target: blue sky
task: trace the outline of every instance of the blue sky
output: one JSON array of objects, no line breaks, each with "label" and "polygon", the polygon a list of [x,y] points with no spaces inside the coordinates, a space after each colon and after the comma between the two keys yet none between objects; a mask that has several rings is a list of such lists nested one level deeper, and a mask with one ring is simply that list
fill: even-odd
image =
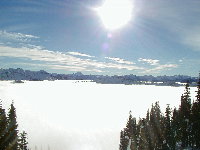
[{"label": "blue sky", "polygon": [[186,75],[197,76],[200,68],[200,0],[174,0],[173,2],[169,0],[131,0],[133,7],[131,20],[124,26],[116,30],[110,30],[106,29],[94,8],[102,6],[103,0],[10,0],[0,0],[0,68],[20,68],[32,70],[45,70],[50,72],[65,73],[71,73],[79,71],[85,74],[94,74],[115,75],[131,74],[142,75],[147,74],[156,75],[169,75],[182,74]]}]

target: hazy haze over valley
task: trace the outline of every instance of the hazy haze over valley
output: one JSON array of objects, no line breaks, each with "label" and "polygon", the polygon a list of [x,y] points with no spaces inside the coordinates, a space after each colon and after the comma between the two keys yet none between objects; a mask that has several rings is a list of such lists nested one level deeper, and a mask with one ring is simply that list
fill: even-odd
[{"label": "hazy haze over valley", "polygon": [[[19,130],[24,129],[28,134],[30,146],[34,148],[36,144],[38,148],[43,147],[43,150],[47,149],[48,145],[53,150],[79,150],[114,150],[118,149],[119,141],[119,131],[124,128],[129,114],[129,110],[132,110],[133,115],[136,117],[144,117],[148,108],[150,108],[151,104],[157,101],[160,101],[161,109],[165,110],[166,104],[170,104],[172,108],[179,105],[181,95],[184,91],[184,87],[180,87],[137,85],[124,85],[120,84],[116,85],[106,84],[97,84],[93,82],[61,81],[26,81],[22,84],[14,84],[9,81],[0,81],[0,92],[1,98],[5,107],[8,107],[13,99],[16,107],[19,125]],[[193,87],[191,88],[192,100],[194,99],[194,91],[197,89]]]}]

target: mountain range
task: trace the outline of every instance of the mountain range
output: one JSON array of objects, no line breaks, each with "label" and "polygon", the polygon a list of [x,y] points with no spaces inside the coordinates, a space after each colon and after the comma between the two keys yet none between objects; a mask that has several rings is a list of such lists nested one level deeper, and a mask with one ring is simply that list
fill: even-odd
[{"label": "mountain range", "polygon": [[43,70],[37,71],[24,70],[20,68],[14,69],[15,68],[10,68],[8,69],[0,69],[0,80],[28,80],[32,81],[53,80],[90,80],[97,83],[106,84],[142,84],[159,85],[163,85],[178,86],[182,85],[187,82],[191,83],[190,84],[195,86],[198,79],[198,77],[193,77],[185,75],[181,75],[167,76],[166,75],[162,76],[156,76],[156,77],[151,75],[137,76],[132,74],[128,75],[115,75],[111,76],[105,75],[85,75],[80,72],[75,73],[71,74],[67,74],[49,73]]}]

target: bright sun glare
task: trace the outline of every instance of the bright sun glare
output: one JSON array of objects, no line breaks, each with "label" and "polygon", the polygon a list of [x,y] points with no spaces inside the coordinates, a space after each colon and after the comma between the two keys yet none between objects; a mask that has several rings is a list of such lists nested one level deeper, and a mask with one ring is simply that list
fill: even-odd
[{"label": "bright sun glare", "polygon": [[130,0],[105,0],[105,1],[101,7],[96,8],[96,10],[102,21],[105,27],[109,30],[114,30],[120,28],[125,25],[131,20],[132,14],[133,5]]}]

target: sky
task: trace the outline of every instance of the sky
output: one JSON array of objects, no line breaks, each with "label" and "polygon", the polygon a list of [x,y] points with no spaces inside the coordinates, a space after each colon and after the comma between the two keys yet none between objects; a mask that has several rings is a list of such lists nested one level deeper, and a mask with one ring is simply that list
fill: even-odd
[{"label": "sky", "polygon": [[[109,0],[47,0],[0,0],[0,68],[22,68],[28,70],[43,70],[56,73],[68,73],[81,72],[85,74],[122,75],[128,74],[145,75],[183,75],[198,76],[200,68],[200,0],[174,0],[173,2],[169,0],[130,0],[131,12],[129,20],[122,26],[116,29],[108,28],[105,24],[98,10],[104,6],[105,2]],[[110,16],[109,20],[116,25],[121,23],[114,21],[119,19],[129,9],[116,9],[117,11],[113,13],[112,9],[116,8],[117,3],[113,3],[107,10],[103,9],[104,18]],[[116,0],[120,4],[121,0]]]}]

